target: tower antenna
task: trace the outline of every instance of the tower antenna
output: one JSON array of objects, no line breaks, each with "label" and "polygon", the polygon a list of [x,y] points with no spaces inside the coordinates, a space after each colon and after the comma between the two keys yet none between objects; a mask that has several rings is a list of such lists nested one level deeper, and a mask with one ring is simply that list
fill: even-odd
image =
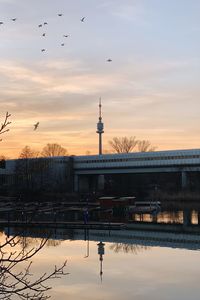
[{"label": "tower antenna", "polygon": [[99,155],[102,155],[102,135],[104,132],[104,125],[102,121],[102,111],[101,96],[99,99],[99,122],[97,124],[97,131],[96,131],[99,135]]},{"label": "tower antenna", "polygon": [[99,99],[99,120],[103,119],[102,118],[101,113],[101,106],[102,108],[101,101],[101,96]]}]

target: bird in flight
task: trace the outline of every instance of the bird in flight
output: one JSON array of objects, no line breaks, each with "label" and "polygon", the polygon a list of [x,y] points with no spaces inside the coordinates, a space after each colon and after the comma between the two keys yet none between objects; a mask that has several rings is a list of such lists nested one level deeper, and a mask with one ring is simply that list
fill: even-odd
[{"label": "bird in flight", "polygon": [[61,42],[61,46],[64,46],[66,44],[62,43]]},{"label": "bird in flight", "polygon": [[61,13],[59,13],[58,16],[63,16],[63,14]]},{"label": "bird in flight", "polygon": [[45,52],[47,50],[43,48],[42,50],[41,48],[41,52]]},{"label": "bird in flight", "polygon": [[2,22],[0,22],[0,25],[5,24]]},{"label": "bird in flight", "polygon": [[109,58],[108,60],[107,58],[107,62],[112,62],[112,59]]},{"label": "bird in flight", "polygon": [[17,20],[17,18],[13,18],[10,20],[15,21]]},{"label": "bird in flight", "polygon": [[84,22],[85,18],[86,17],[83,17],[79,20],[82,22]]},{"label": "bird in flight", "polygon": [[67,37],[66,38],[70,36],[68,35],[63,35],[63,37]]},{"label": "bird in flight", "polygon": [[42,27],[42,24],[39,24],[38,27]]},{"label": "bird in flight", "polygon": [[39,123],[38,121],[35,125],[34,123],[34,130],[38,130],[37,129],[39,125]]},{"label": "bird in flight", "polygon": [[42,36],[45,37],[46,35],[46,33],[43,33]]},{"label": "bird in flight", "polygon": [[48,25],[48,23],[46,22],[44,22],[44,25]]}]

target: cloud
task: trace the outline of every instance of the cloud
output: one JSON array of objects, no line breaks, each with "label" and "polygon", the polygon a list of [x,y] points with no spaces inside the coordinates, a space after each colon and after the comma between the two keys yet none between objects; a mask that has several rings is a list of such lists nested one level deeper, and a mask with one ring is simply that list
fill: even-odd
[{"label": "cloud", "polygon": [[[85,153],[86,149],[97,153],[97,136],[95,131],[98,111],[98,98],[102,95],[105,127],[104,139],[105,143],[115,135],[135,135],[139,138],[150,139],[153,144],[167,147],[172,141],[169,136],[175,132],[177,136],[183,136],[178,132],[183,125],[183,131],[188,121],[194,117],[193,108],[190,116],[188,115],[192,106],[188,103],[192,94],[197,100],[200,93],[198,88],[185,85],[180,91],[174,83],[174,78],[179,74],[187,74],[187,69],[196,63],[192,59],[187,61],[175,60],[158,60],[152,63],[129,60],[128,57],[126,63],[112,66],[106,72],[102,69],[96,70],[80,60],[54,60],[40,61],[34,64],[17,61],[0,61],[1,66],[0,71],[1,80],[0,84],[1,94],[0,102],[3,109],[12,113],[13,121],[11,131],[6,136],[6,143],[1,144],[1,149],[14,155],[14,147],[16,153],[27,144],[41,149],[47,142],[58,142],[68,149],[69,153]],[[177,111],[180,107],[184,116],[185,124],[177,118]],[[36,134],[32,131],[35,121],[40,121],[40,127]],[[161,141],[162,132],[166,132],[165,141]],[[175,138],[172,143],[176,143]]]},{"label": "cloud", "polygon": [[146,23],[146,18],[147,12],[144,5],[143,5],[141,1],[129,0],[124,1],[116,0],[109,0],[111,1],[101,2],[99,5],[100,8],[103,9],[108,12],[114,17],[119,19],[123,21],[133,22],[141,25]]}]

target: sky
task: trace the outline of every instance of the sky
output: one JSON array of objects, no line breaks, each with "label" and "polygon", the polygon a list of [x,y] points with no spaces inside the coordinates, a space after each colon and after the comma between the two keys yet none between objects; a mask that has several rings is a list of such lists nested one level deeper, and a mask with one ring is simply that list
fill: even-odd
[{"label": "sky", "polygon": [[[57,143],[68,150],[68,154],[85,154],[88,150],[92,154],[98,153],[98,138],[95,125],[98,121],[98,101],[101,96],[105,132],[103,136],[103,150],[109,150],[108,141],[117,136],[135,136],[140,140],[148,140],[160,150],[200,148],[200,130],[199,126],[200,104],[200,58],[200,0],[170,0],[166,1],[156,0],[56,0],[0,0],[0,35],[0,86],[1,122],[7,110],[11,115],[10,131],[2,136],[0,154],[10,158],[18,157],[23,147],[28,146],[39,151],[48,143]],[[38,129],[34,131],[33,126],[36,122],[40,122]],[[85,16],[84,22],[79,21]],[[109,57],[112,62],[106,62]]]}]

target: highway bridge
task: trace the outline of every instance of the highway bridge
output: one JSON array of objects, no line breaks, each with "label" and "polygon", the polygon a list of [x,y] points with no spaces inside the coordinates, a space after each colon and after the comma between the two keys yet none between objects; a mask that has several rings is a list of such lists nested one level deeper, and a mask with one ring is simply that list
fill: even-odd
[{"label": "highway bridge", "polygon": [[117,154],[96,155],[84,156],[74,156],[74,181],[75,190],[82,188],[88,183],[86,179],[88,175],[98,175],[99,187],[103,186],[104,181],[103,176],[107,174],[133,174],[156,173],[158,174],[163,173],[176,173],[180,174],[181,185],[183,188],[187,186],[188,174],[194,172],[200,172],[200,149],[194,149],[190,150],[173,150],[165,151],[145,152],[141,152]]}]

